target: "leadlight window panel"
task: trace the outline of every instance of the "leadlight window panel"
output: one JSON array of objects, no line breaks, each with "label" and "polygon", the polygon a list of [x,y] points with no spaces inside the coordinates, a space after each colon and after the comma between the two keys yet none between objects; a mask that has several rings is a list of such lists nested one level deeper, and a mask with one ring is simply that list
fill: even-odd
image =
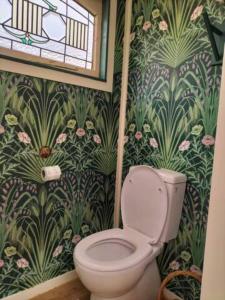
[{"label": "leadlight window panel", "polygon": [[73,0],[0,0],[0,47],[22,52],[42,58],[49,59],[58,62],[68,64],[86,69],[92,70],[94,65],[94,40],[95,16],[89,11]]}]

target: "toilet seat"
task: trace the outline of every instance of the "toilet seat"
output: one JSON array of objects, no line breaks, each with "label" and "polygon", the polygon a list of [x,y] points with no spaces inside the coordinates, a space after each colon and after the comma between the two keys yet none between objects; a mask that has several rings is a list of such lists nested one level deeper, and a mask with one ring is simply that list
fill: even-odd
[{"label": "toilet seat", "polygon": [[[131,229],[125,228],[127,229],[116,229],[106,230],[87,237],[78,244],[74,253],[74,260],[78,263],[89,269],[102,272],[111,272],[115,271],[124,270],[132,267],[139,263],[153,252],[153,248],[149,243],[149,238]],[[125,243],[133,247],[133,252],[129,255],[123,259],[103,261],[99,260],[93,258],[88,255],[87,250],[96,245],[100,242],[105,243],[112,241],[114,240],[121,244]]]}]

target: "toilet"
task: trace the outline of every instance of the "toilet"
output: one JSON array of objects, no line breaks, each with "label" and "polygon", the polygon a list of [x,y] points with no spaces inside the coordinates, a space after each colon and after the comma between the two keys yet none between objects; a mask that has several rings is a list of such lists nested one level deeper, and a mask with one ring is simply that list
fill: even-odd
[{"label": "toilet", "polygon": [[123,229],[113,229],[107,230],[93,234],[83,239],[76,247],[74,251],[74,261],[77,273],[80,279],[85,286],[91,293],[91,300],[156,300],[158,290],[161,282],[156,259],[162,250],[164,244],[177,236],[180,221],[183,202],[186,183],[186,177],[184,174],[164,169],[157,169],[147,166],[136,166],[130,168],[129,172],[124,181],[121,197],[121,211],[122,215]]}]

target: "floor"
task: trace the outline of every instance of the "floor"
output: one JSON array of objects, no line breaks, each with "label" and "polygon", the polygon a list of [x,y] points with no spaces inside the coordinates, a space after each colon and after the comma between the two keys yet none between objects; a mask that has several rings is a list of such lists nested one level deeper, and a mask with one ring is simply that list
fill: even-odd
[{"label": "floor", "polygon": [[35,297],[29,300],[90,300],[90,294],[78,279],[75,280],[70,282],[53,289],[45,293]]}]

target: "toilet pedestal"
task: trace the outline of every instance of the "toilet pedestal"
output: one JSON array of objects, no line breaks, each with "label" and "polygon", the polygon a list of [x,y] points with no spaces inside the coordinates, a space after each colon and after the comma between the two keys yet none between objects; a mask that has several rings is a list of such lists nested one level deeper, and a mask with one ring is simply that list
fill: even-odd
[{"label": "toilet pedestal", "polygon": [[156,259],[154,259],[146,268],[143,275],[138,282],[135,287],[126,294],[118,297],[112,298],[107,298],[92,294],[90,300],[156,300],[159,287],[160,287],[161,281]]}]

